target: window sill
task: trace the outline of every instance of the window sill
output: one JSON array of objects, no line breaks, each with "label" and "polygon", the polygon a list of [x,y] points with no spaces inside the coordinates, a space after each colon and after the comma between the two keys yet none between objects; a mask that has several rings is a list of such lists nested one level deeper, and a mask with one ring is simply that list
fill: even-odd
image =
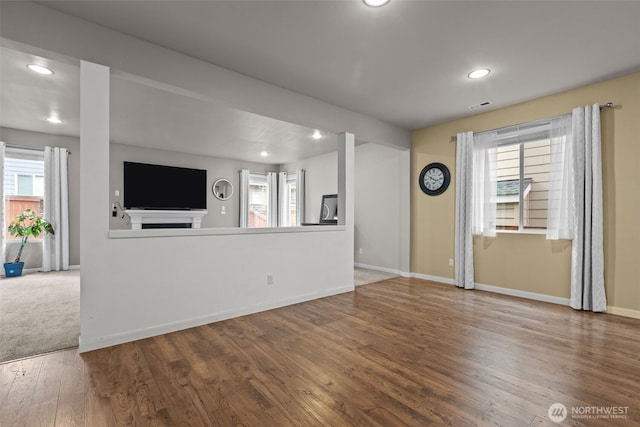
[{"label": "window sill", "polygon": [[177,237],[205,236],[216,235],[247,235],[266,234],[289,233],[329,232],[342,231],[347,230],[344,225],[320,225],[316,226],[293,227],[261,228],[227,228],[173,229],[151,229],[129,230],[110,230],[108,233],[108,238],[116,239],[131,238]]},{"label": "window sill", "polygon": [[533,229],[535,230],[496,230],[496,234],[515,234],[534,235],[542,235],[546,236],[546,230],[537,230]]}]

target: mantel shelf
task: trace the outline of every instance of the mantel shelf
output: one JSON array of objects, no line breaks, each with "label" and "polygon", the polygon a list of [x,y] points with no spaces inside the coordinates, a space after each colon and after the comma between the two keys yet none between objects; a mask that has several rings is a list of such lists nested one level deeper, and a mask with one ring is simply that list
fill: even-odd
[{"label": "mantel shelf", "polygon": [[131,227],[132,230],[137,230],[142,229],[142,224],[192,224],[192,228],[200,228],[202,217],[207,214],[208,210],[147,210],[129,209],[124,212],[130,217]]}]

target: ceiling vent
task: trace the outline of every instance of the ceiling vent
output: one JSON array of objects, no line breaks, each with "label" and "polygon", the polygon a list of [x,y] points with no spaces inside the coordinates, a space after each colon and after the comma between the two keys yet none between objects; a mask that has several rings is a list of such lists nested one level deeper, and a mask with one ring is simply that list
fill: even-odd
[{"label": "ceiling vent", "polygon": [[469,106],[468,108],[469,110],[473,110],[491,105],[493,103],[490,101],[486,101],[481,103]]}]

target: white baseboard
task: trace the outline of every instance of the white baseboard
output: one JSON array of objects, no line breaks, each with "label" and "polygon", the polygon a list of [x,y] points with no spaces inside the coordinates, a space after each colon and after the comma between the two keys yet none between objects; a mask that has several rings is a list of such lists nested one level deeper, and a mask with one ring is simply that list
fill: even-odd
[{"label": "white baseboard", "polygon": [[618,307],[612,306],[607,306],[607,308],[606,313],[627,317],[638,319],[640,319],[640,311]]},{"label": "white baseboard", "polygon": [[[525,291],[511,289],[489,285],[476,283],[474,288],[479,290],[507,295],[545,302],[566,306],[570,306],[570,299]],[[605,313],[616,315],[638,319],[640,319],[640,310],[635,310],[612,306],[608,306]],[[411,273],[411,277],[446,284],[455,285],[454,280],[452,279],[415,273]]]},{"label": "white baseboard", "polygon": [[407,278],[411,277],[411,273],[405,272],[400,271],[400,270],[377,266],[360,263],[354,263],[354,267],[360,268],[383,272],[394,274],[398,275],[402,277],[407,277]]},{"label": "white baseboard", "polygon": [[446,284],[453,285],[455,284],[453,279],[435,276],[417,273],[412,273],[411,272],[410,277],[415,278]]},{"label": "white baseboard", "polygon": [[79,352],[82,353],[106,347],[147,338],[212,323],[233,318],[269,310],[342,293],[354,291],[354,286],[353,284],[318,292],[313,292],[267,303],[259,304],[235,310],[220,312],[183,320],[115,334],[105,336],[85,339],[80,335],[79,342]]},{"label": "white baseboard", "polygon": [[[540,301],[569,306],[569,299],[565,298],[530,292],[482,284],[475,283],[475,289],[490,292]],[[455,285],[454,279],[440,277],[427,275],[416,273],[412,273],[412,277],[446,284]]]},{"label": "white baseboard", "polygon": [[569,306],[570,300],[567,298],[553,296],[525,291],[518,290],[476,283],[475,285],[475,289],[512,296],[561,305]]}]

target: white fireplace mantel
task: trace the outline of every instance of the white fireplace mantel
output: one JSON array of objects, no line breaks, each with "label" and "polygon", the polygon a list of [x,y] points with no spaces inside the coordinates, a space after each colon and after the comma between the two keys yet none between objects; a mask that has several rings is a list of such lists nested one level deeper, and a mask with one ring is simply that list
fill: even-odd
[{"label": "white fireplace mantel", "polygon": [[192,228],[200,228],[202,217],[207,214],[208,210],[136,210],[132,209],[124,211],[130,218],[131,230],[142,229],[142,224],[169,224],[188,223],[192,224]]}]

